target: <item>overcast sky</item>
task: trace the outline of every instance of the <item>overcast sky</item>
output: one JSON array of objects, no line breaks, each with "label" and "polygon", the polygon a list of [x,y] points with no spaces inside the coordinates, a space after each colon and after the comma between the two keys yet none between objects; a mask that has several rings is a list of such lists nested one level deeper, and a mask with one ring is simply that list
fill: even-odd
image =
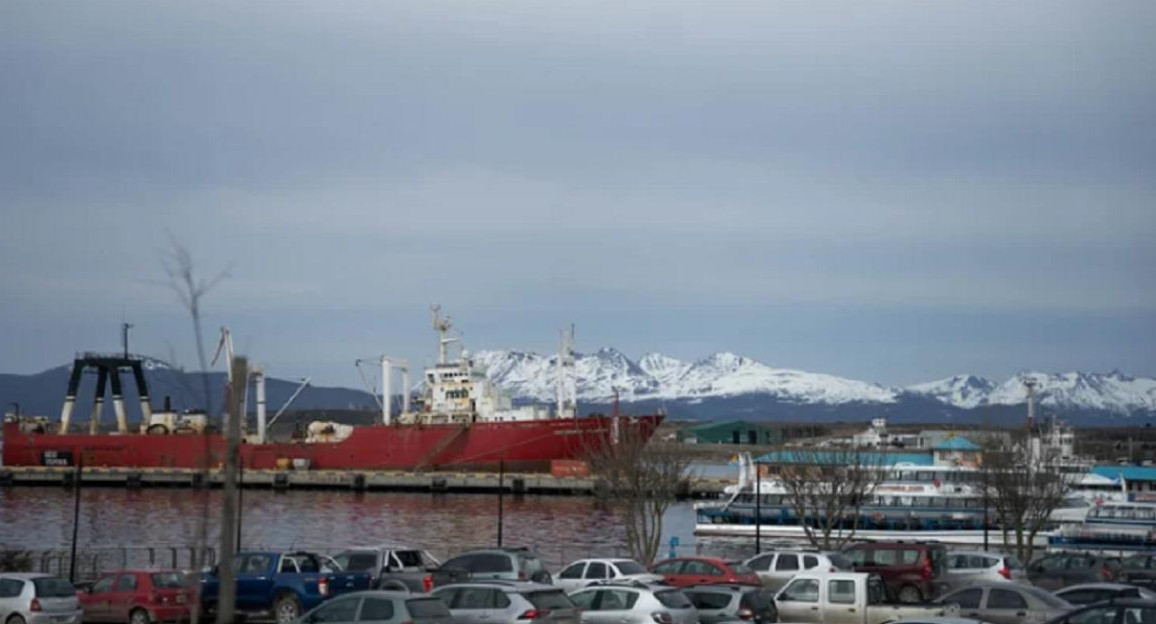
[{"label": "overcast sky", "polygon": [[1156,372],[1156,2],[890,2],[886,3],[442,1],[189,3],[10,1],[0,5],[0,372],[34,372],[69,361],[74,351],[117,348],[122,317],[135,324],[132,349],[196,366],[189,319],[163,281],[168,232],[189,249],[206,278],[230,266],[230,276],[204,298],[209,334],[224,323],[233,329],[237,346],[277,376],[311,375],[321,383],[359,386],[353,359],[387,352],[428,364],[435,352],[427,305],[437,300],[456,318],[469,348],[556,349],[557,328],[576,322],[581,352],[612,345],[635,357],[652,350],[688,360],[728,350],[777,366],[826,372],[886,384],[907,384],[968,372],[1001,379],[1022,369]]}]

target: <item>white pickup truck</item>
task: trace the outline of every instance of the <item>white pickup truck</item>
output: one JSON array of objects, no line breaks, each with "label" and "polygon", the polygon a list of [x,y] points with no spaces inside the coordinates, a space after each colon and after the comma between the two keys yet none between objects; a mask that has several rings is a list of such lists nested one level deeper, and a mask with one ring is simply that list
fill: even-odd
[{"label": "white pickup truck", "polygon": [[801,622],[825,624],[885,624],[911,618],[938,617],[958,617],[959,607],[955,604],[948,605],[892,604],[886,602],[883,582],[878,575],[850,572],[804,573],[795,576],[774,596],[780,622]]}]

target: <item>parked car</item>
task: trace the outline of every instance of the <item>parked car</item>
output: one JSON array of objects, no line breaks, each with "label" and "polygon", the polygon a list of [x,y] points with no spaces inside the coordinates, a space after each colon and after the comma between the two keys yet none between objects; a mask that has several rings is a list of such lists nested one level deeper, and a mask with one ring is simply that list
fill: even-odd
[{"label": "parked car", "polygon": [[1030,563],[1027,568],[1029,580],[1036,586],[1053,591],[1070,585],[1100,582],[1113,582],[1122,568],[1119,557],[1104,556],[1079,552],[1058,552],[1048,554]]},{"label": "parked car", "polygon": [[940,598],[936,602],[943,604],[955,604],[959,606],[960,615],[979,619],[996,624],[1040,624],[1058,615],[1072,610],[1073,606],[1064,600],[1036,587],[1023,586],[1002,581],[995,583],[982,583],[958,589]]},{"label": "parked car", "polygon": [[1139,553],[1123,559],[1116,580],[1120,582],[1145,587],[1151,587],[1156,586],[1156,554],[1146,553]]},{"label": "parked car", "polygon": [[765,588],[745,585],[707,585],[685,588],[683,591],[698,611],[701,624],[717,624],[740,621],[753,622],[757,624],[770,624],[778,621],[778,615],[773,598]]},{"label": "parked car", "polygon": [[1022,563],[1013,555],[990,551],[952,551],[947,554],[945,568],[947,584],[953,589],[979,582],[993,582],[1008,581],[1027,584],[1027,573]]},{"label": "parked car", "polygon": [[864,543],[851,546],[841,553],[850,560],[854,571],[877,574],[882,578],[887,590],[900,602],[914,603],[932,599],[947,589],[947,581],[945,571],[946,549],[941,544],[890,542],[886,543]]},{"label": "parked car", "polygon": [[124,570],[103,575],[78,595],[85,622],[111,622],[137,624],[146,624],[153,622],[188,621],[191,617],[191,604],[196,595],[191,579],[182,572],[174,570],[152,571]]},{"label": "parked car", "polygon": [[1149,624],[1156,621],[1156,601],[1140,599],[1123,598],[1107,603],[1097,603],[1081,607],[1066,614],[1055,618],[1045,624]]},{"label": "parked car", "polygon": [[379,589],[405,589],[418,592],[424,591],[424,579],[427,574],[435,570],[442,564],[427,551],[421,549],[394,545],[380,545],[348,549],[335,555],[333,559],[343,571],[366,572],[371,573],[371,587]]},{"label": "parked car", "polygon": [[[232,562],[236,583],[236,611],[245,614],[262,615],[271,612],[280,624],[286,624],[300,617],[303,612],[338,594],[369,589],[370,574],[366,572],[323,572],[324,560],[321,556],[305,552],[280,553],[276,552],[241,552],[234,556]],[[215,610],[219,594],[218,568],[214,569],[202,577],[201,601],[203,610],[210,612]]]},{"label": "parked car", "polygon": [[657,582],[662,580],[662,576],[649,572],[644,566],[630,559],[583,559],[571,563],[564,568],[553,578],[553,584],[568,592],[572,592],[593,582],[611,579],[633,579],[645,582]]},{"label": "parked car", "polygon": [[1156,600],[1156,593],[1148,589],[1121,583],[1090,583],[1070,586],[1055,592],[1054,595],[1074,605],[1083,605],[1106,600],[1111,600],[1119,598],[1140,598],[1152,600]]},{"label": "parked car", "polygon": [[578,609],[561,589],[536,583],[524,582],[488,581],[447,585],[435,589],[432,595],[442,600],[449,608],[455,624],[519,623],[534,624],[579,624]]},{"label": "parked car", "polygon": [[407,592],[371,590],[347,593],[324,603],[302,616],[294,624],[334,624],[371,622],[379,624],[453,624],[451,613],[442,600],[428,595],[411,594]]},{"label": "parked car", "polygon": [[740,562],[729,562],[719,558],[690,556],[669,559],[657,562],[651,568],[652,572],[662,575],[665,582],[671,585],[681,587],[709,584],[740,584],[761,586],[762,582],[752,570]]},{"label": "parked car", "polygon": [[766,588],[777,590],[799,572],[817,569],[828,572],[843,571],[852,571],[851,561],[839,553],[828,553],[804,550],[777,550],[773,552],[763,553],[747,559],[744,563],[756,573]]},{"label": "parked car", "polygon": [[926,617],[922,618],[906,619],[891,623],[892,624],[990,624],[985,622],[971,618],[949,617]]},{"label": "parked car", "polygon": [[639,581],[606,581],[570,594],[570,598],[580,610],[580,624],[699,624],[698,612],[689,599],[680,589],[660,584],[650,584]]},{"label": "parked car", "polygon": [[786,622],[809,622],[823,624],[884,624],[907,618],[936,617],[955,617],[960,610],[955,604],[897,604],[888,602],[884,582],[878,575],[856,572],[819,573],[805,572],[797,575],[776,594],[775,602],[780,620]]},{"label": "parked car", "polygon": [[7,624],[81,624],[82,612],[75,588],[65,580],[46,574],[0,572],[0,622]]},{"label": "parked car", "polygon": [[459,555],[448,560],[424,579],[425,590],[448,584],[479,580],[496,580],[527,581],[546,584],[552,583],[552,577],[536,554],[524,547],[503,548],[475,550]]}]

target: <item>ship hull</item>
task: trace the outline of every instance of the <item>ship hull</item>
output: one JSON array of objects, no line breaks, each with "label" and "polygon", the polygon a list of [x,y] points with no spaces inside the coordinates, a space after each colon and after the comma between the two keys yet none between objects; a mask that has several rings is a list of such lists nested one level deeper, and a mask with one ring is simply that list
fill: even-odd
[{"label": "ship hull", "polygon": [[[338,442],[241,444],[240,458],[246,468],[274,469],[288,461],[318,469],[404,470],[475,470],[496,469],[501,464],[511,471],[548,471],[553,460],[580,460],[613,441],[614,417],[594,416],[589,417],[506,422],[478,422],[467,425],[380,425],[355,427],[349,437]],[[85,467],[194,468],[219,466],[224,460],[225,442],[221,435],[67,434],[23,432],[15,421],[3,425],[3,464],[11,466],[74,465],[81,461]],[[662,414],[633,417],[618,417],[618,427],[636,430],[647,440],[662,420]]]}]

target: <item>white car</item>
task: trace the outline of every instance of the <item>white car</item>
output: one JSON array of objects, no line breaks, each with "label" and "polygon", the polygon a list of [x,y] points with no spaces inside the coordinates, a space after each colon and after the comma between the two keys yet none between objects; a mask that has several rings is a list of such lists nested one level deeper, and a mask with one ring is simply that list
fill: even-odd
[{"label": "white car", "polygon": [[25,573],[0,573],[0,622],[7,624],[80,624],[83,614],[75,589],[68,581],[45,574]]},{"label": "white car", "polygon": [[945,560],[946,583],[953,589],[980,582],[1001,582],[1008,581],[1023,584],[1029,584],[1025,567],[1014,555],[993,551],[950,551]]},{"label": "white car", "polygon": [[797,574],[803,571],[830,572],[843,571],[852,571],[852,566],[850,561],[838,553],[826,553],[810,550],[775,549],[775,551],[763,553],[746,560],[744,563],[756,573],[765,587],[771,590],[778,590]]},{"label": "white car", "polygon": [[644,566],[630,559],[616,559],[583,559],[570,563],[554,577],[554,585],[559,587],[568,593],[575,591],[596,582],[610,580],[636,580],[645,583],[654,583],[661,582],[663,577],[648,571]]}]

